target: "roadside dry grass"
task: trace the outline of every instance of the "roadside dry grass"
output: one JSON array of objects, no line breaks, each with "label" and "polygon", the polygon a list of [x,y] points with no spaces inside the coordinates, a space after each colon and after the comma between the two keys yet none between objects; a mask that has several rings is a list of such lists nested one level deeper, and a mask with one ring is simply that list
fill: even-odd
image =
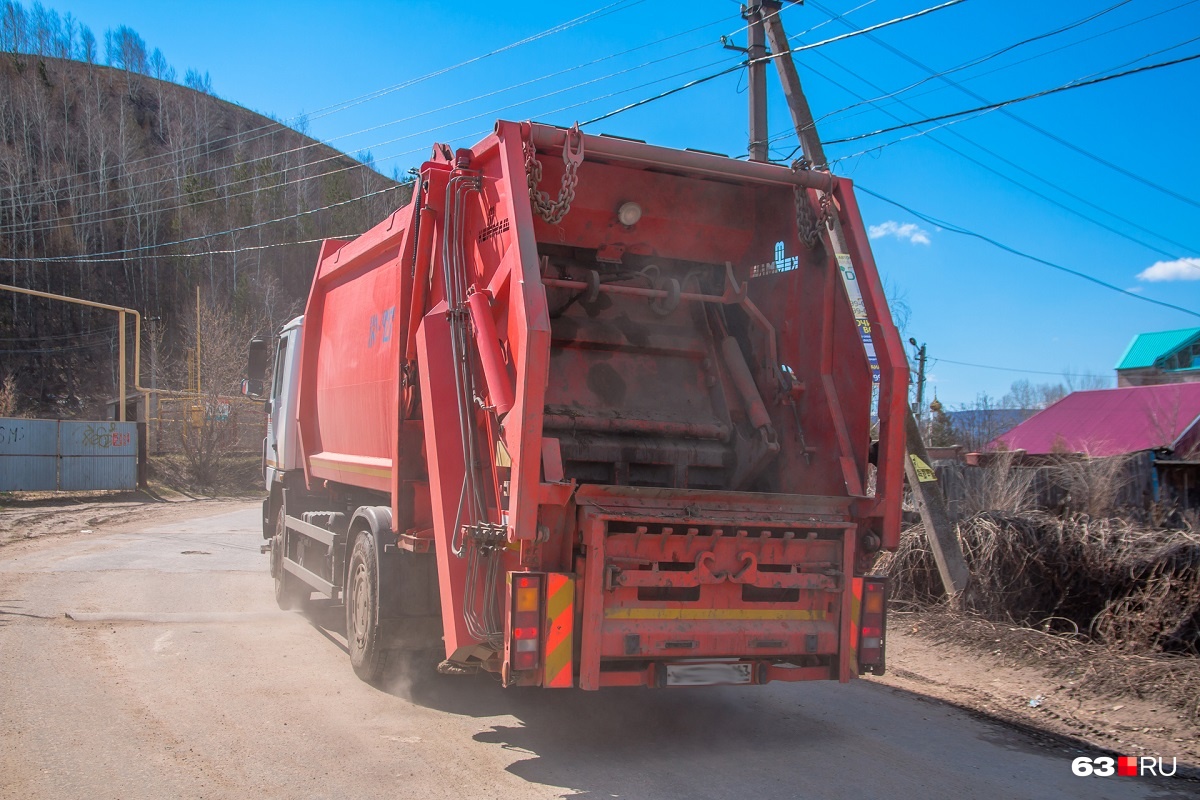
[{"label": "roadside dry grass", "polygon": [[1200,532],[1185,524],[1175,530],[1110,515],[1121,488],[1119,462],[1100,459],[1073,459],[1061,476],[1075,506],[1106,513],[1056,515],[1032,509],[1031,488],[1004,458],[998,458],[991,491],[976,499],[984,508],[957,523],[957,533],[971,573],[971,584],[952,612],[947,609],[943,588],[922,525],[904,531],[898,551],[882,556],[876,570],[891,577],[891,607],[915,615],[914,631],[938,644],[953,644],[1041,669],[1070,696],[1145,699],[1200,729]]},{"label": "roadside dry grass", "polygon": [[183,493],[220,497],[233,497],[240,498],[264,495],[265,491],[260,454],[230,454],[223,457],[219,470],[215,471],[212,481],[204,483],[198,482],[187,459],[181,454],[164,454],[151,457],[149,478],[153,485]]},{"label": "roadside dry grass", "polygon": [[[1044,513],[986,511],[958,523],[958,534],[973,578],[961,607],[988,620],[1016,623],[1048,633],[1068,634],[1083,641],[1132,654],[1173,653],[1200,655],[1200,534],[1195,531],[1154,529],[1119,519],[1094,519],[1084,515],[1062,518]],[[916,526],[903,533],[900,549],[881,560],[877,568],[892,577],[892,598],[923,608],[940,604],[944,592],[922,527]]]}]

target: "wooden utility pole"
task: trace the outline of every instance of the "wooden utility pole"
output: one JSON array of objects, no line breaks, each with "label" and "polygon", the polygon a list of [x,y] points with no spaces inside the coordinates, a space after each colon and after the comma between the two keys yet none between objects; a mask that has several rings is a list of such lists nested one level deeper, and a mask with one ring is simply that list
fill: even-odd
[{"label": "wooden utility pole", "polygon": [[[932,469],[911,408],[907,406],[906,434],[908,455],[905,465],[906,476],[920,512],[945,590],[953,602],[967,587],[969,574],[959,541],[948,514],[945,500]],[[810,168],[828,171],[827,160],[790,51],[790,46],[778,13],[779,3],[768,3],[764,1],[764,21],[767,37],[802,150]],[[829,224],[830,241],[837,255],[850,252],[840,219],[834,213]]]},{"label": "wooden utility pole", "polygon": [[906,419],[906,432],[908,455],[905,462],[905,473],[930,543],[932,551],[944,588],[953,603],[969,584],[970,574],[948,510],[946,502],[919,431],[916,419],[910,407]]},{"label": "wooden utility pole", "polygon": [[759,0],[750,0],[742,8],[742,15],[748,24],[747,35],[749,118],[749,139],[748,154],[750,160],[764,162],[768,160],[768,146],[766,76],[767,65],[764,59],[767,53],[764,35],[764,15],[777,13],[778,4]]},{"label": "wooden utility pole", "polygon": [[926,345],[922,344],[918,347],[916,340],[910,337],[909,342],[913,347],[917,347],[918,370],[917,381],[917,391],[915,412],[919,419],[924,414],[924,399],[925,369],[927,357]]}]

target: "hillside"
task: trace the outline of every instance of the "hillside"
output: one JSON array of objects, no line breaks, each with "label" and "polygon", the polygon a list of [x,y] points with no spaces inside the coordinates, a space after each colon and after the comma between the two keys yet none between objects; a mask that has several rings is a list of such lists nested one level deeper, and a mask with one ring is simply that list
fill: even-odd
[{"label": "hillside", "polygon": [[[191,343],[186,323],[195,317],[196,287],[208,303],[252,332],[269,333],[303,306],[321,238],[356,235],[382,219],[409,190],[358,161],[281,124],[205,93],[131,71],[41,56],[6,53],[0,59],[0,282],[137,309],[161,330],[160,355],[165,362],[179,364]],[[113,314],[0,291],[0,380],[13,375],[26,412],[54,415],[95,414],[115,390],[116,329]]]}]

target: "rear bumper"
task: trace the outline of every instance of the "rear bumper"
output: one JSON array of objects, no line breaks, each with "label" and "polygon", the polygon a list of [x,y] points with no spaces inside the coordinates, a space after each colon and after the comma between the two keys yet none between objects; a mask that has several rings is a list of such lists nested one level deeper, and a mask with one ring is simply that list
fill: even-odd
[{"label": "rear bumper", "polygon": [[850,499],[584,487],[576,497],[585,548],[576,565],[581,600],[579,686],[585,690],[615,685],[662,686],[665,665],[732,659],[751,664],[752,684],[776,680],[849,680],[853,675],[851,578],[857,525],[849,516]]}]

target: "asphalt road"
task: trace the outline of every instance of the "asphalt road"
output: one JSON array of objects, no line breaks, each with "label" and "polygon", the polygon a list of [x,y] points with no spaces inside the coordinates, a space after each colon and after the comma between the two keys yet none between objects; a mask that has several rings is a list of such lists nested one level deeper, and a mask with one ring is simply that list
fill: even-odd
[{"label": "asphalt road", "polygon": [[1073,777],[1070,760],[1081,754],[922,697],[865,680],[849,684],[781,684],[707,689],[575,691],[503,690],[490,676],[439,677],[428,658],[395,665],[383,690],[363,684],[352,674],[334,610],[310,616],[276,611],[254,505],[231,504],[229,513],[118,534],[82,534],[23,542],[0,549],[0,796],[17,798],[450,798],[789,798],[921,800],[932,798],[1195,798],[1197,785],[1181,780]]}]

